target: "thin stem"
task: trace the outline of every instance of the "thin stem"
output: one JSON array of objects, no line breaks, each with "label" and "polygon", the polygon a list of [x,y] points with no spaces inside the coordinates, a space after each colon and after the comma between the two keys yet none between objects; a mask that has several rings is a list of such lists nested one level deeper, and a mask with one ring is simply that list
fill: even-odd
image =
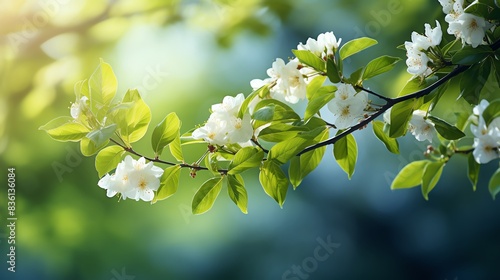
[{"label": "thin stem", "polygon": [[[126,151],[130,153],[140,157],[144,157],[146,160],[154,162],[168,165],[173,166],[178,165],[182,168],[189,168],[197,171],[202,170],[210,170],[206,167],[199,166],[195,165],[192,165],[184,163],[179,163],[181,164],[165,161],[158,158],[152,158],[142,155],[134,150],[130,147],[127,147],[121,144],[117,141],[111,138],[110,141],[121,147]],[[222,174],[227,174],[228,170],[224,169],[219,169],[218,172]]]},{"label": "thin stem", "polygon": [[251,141],[260,148],[266,153],[270,152],[268,151],[270,150],[265,149],[258,141],[257,139],[253,138],[252,137]]},{"label": "thin stem", "polygon": [[355,87],[366,92],[375,96],[386,101],[392,100],[390,99],[392,98],[386,97],[375,92],[368,89],[365,89],[364,87],[356,85]]}]

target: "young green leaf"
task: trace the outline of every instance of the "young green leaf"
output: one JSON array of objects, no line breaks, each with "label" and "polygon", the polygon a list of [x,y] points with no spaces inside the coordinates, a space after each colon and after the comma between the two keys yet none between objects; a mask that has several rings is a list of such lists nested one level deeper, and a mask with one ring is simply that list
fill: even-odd
[{"label": "young green leaf", "polygon": [[428,118],[435,124],[435,127],[438,133],[444,138],[448,140],[457,140],[461,138],[465,137],[465,134],[460,130],[456,127],[437,117],[433,116],[429,116]]},{"label": "young green leaf", "polygon": [[242,119],[244,115],[247,111],[249,105],[252,100],[256,97],[265,96],[269,95],[269,86],[267,85],[265,85],[249,94],[243,102],[238,113],[238,117]]},{"label": "young green leaf", "polygon": [[182,149],[181,147],[180,132],[178,131],[176,136],[173,141],[169,143],[169,147],[171,154],[175,157],[177,161],[183,162],[184,160]]},{"label": "young green leaf", "polygon": [[333,153],[336,160],[339,165],[343,171],[347,173],[350,180],[355,170],[355,166],[356,164],[358,151],[356,142],[354,137],[352,134],[348,134],[348,135],[338,140],[334,145]]},{"label": "young green leaf", "polygon": [[70,141],[74,142],[79,141],[89,133],[89,129],[80,123],[74,122],[73,118],[69,117],[59,117],[55,119],[40,127],[39,130],[44,130],[49,136],[55,140],[64,142],[66,141]]},{"label": "young green leaf", "polygon": [[[473,65],[467,70],[463,73],[460,82],[460,97],[462,97],[471,104],[478,104],[482,90],[488,80],[490,75],[491,65],[490,63],[478,63]],[[482,80],[482,83],[477,81]]]},{"label": "young green leaf", "polygon": [[468,177],[473,187],[474,192],[476,189],[479,178],[480,166],[475,160],[473,155],[471,152],[468,157]]},{"label": "young green leaf", "polygon": [[165,117],[155,128],[152,135],[152,145],[153,149],[157,155],[161,154],[163,149],[173,141],[179,135],[179,131],[181,123],[176,113],[172,112]]},{"label": "young green leaf", "polygon": [[249,169],[259,166],[264,156],[264,152],[260,149],[252,147],[244,147],[237,152],[230,164],[228,174],[234,175],[242,172]]},{"label": "young green leaf", "polygon": [[[326,145],[303,154],[297,157],[293,157],[290,162],[289,171],[288,173],[290,178],[290,181],[295,190],[299,186],[303,179],[318,166],[322,159],[326,150]],[[325,129],[318,137],[318,142],[328,139],[329,134],[329,130]]]},{"label": "young green leaf", "polygon": [[151,113],[149,108],[140,96],[139,92],[135,88],[127,91],[123,99],[122,103],[132,102],[134,105],[126,109],[115,110],[112,115],[113,119],[117,124],[119,133],[126,143],[132,143],[141,139],[147,131],[151,118]]},{"label": "young green leaf", "polygon": [[247,207],[248,201],[248,197],[247,192],[244,185],[244,181],[241,175],[237,174],[235,175],[228,175],[227,180],[228,194],[231,199],[239,208],[244,214],[248,213]]},{"label": "young green leaf", "polygon": [[373,131],[376,137],[384,144],[388,151],[395,154],[399,154],[399,145],[396,139],[389,137],[384,131],[384,122],[380,121],[373,121],[372,123],[373,127]]},{"label": "young green leaf", "polygon": [[252,114],[252,119],[254,120],[267,122],[272,121],[274,116],[275,110],[275,104],[270,104],[257,110]]},{"label": "young green leaf", "polygon": [[152,203],[156,203],[156,202],[167,198],[174,194],[178,190],[179,181],[181,166],[179,165],[175,165],[165,169],[163,174],[160,180],[160,186],[155,195]]},{"label": "young green leaf", "polygon": [[408,128],[408,124],[411,119],[413,112],[417,106],[418,101],[415,99],[410,99],[397,104],[392,107],[390,117],[391,121],[390,122],[390,127],[389,136],[392,138],[396,138],[405,135]]},{"label": "young green leaf", "polygon": [[302,150],[313,143],[313,139],[319,135],[324,129],[324,127],[319,127],[314,130],[298,134],[297,137],[280,142],[274,145],[270,150],[268,155],[268,159],[273,159],[283,164],[295,156]]},{"label": "young green leaf", "polygon": [[426,165],[424,170],[423,173],[422,180],[421,185],[422,183],[422,194],[425,199],[428,200],[428,195],[432,190],[440,179],[445,163],[443,162],[431,162]]},{"label": "young green leaf", "polygon": [[316,76],[316,77],[312,79],[309,83],[306,88],[306,96],[309,101],[323,85],[326,79],[326,77],[324,76]]},{"label": "young green leaf", "polygon": [[368,79],[389,71],[393,69],[395,67],[396,63],[400,61],[401,59],[397,57],[393,57],[385,55],[380,57],[379,57],[369,62],[365,68],[364,69],[362,76],[362,80],[366,80]]},{"label": "young green leaf", "polygon": [[349,41],[342,46],[339,51],[340,59],[343,60],[350,56],[366,49],[378,43],[376,40],[367,37],[364,37],[360,38]]},{"label": "young green leaf", "polygon": [[268,126],[261,130],[258,136],[262,140],[270,142],[275,142],[275,143],[287,140],[295,137],[301,132],[308,131],[307,127],[303,126],[298,126],[290,124],[278,122],[279,123],[272,123]]},{"label": "young green leaf", "polygon": [[327,75],[331,83],[339,83],[341,80],[341,72],[338,67],[332,59],[328,59],[327,62]]},{"label": "young green leaf", "polygon": [[114,146],[109,146],[101,150],[97,155],[95,161],[95,167],[98,173],[99,178],[103,177],[107,173],[116,168],[120,162],[125,151],[122,147],[117,145],[112,145]]},{"label": "young green leaf", "polygon": [[219,194],[222,188],[222,183],[223,177],[214,177],[204,182],[198,190],[194,196],[192,203],[192,210],[193,214],[202,214],[210,210]]},{"label": "young green leaf", "polygon": [[[299,115],[289,106],[284,103],[279,101],[275,99],[266,99],[261,101],[255,106],[253,119],[261,119],[266,122],[273,121],[297,121],[301,119]],[[257,113],[259,110],[260,112],[262,108],[263,112]]]},{"label": "young green leaf", "polygon": [[489,191],[492,196],[493,199],[497,198],[496,197],[500,192],[500,167],[494,174],[491,178],[489,182]]},{"label": "young green leaf", "polygon": [[288,188],[288,180],[286,176],[276,161],[272,160],[267,160],[262,164],[261,169],[259,175],[259,180],[266,194],[275,200],[281,207],[283,206]]},{"label": "young green leaf", "polygon": [[100,145],[99,146],[95,145],[95,143],[88,138],[87,137],[83,137],[80,142],[80,147],[81,153],[85,156],[91,156],[95,154],[103,148],[109,143],[109,140],[106,141]]},{"label": "young green leaf", "polygon": [[325,61],[308,50],[292,50],[292,51],[297,58],[298,58],[300,62],[309,66],[320,72],[325,72]]},{"label": "young green leaf", "polygon": [[334,93],[337,89],[337,87],[333,86],[325,86],[321,88],[316,92],[316,93],[310,100],[307,105],[305,112],[304,119],[306,121],[310,119],[312,117],[331,100],[335,97]]},{"label": "young green leaf", "polygon": [[117,87],[117,80],[115,75],[110,65],[106,63],[101,59],[100,64],[91,76],[88,83],[90,92],[90,102],[92,111],[96,114],[98,119],[101,119],[105,116],[116,93]]},{"label": "young green leaf", "polygon": [[86,136],[88,138],[97,146],[100,146],[111,138],[115,132],[117,128],[117,124],[112,124],[105,127],[89,132]]},{"label": "young green leaf", "polygon": [[398,174],[393,181],[391,185],[392,190],[398,189],[411,188],[415,187],[421,184],[423,175],[425,168],[431,161],[427,160],[423,160],[417,161],[412,162],[404,167]]}]

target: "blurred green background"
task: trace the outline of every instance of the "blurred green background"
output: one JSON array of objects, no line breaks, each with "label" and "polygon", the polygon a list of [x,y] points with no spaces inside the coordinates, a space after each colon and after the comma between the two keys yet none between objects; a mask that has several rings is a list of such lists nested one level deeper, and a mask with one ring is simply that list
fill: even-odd
[{"label": "blurred green background", "polygon": [[[156,204],[106,198],[105,191],[98,187],[94,159],[81,156],[77,144],[55,142],[37,128],[55,117],[69,114],[70,103],[74,101],[73,84],[89,77],[102,58],[115,69],[121,95],[129,88],[138,88],[153,112],[153,126],[173,110],[183,119],[183,132],[208,119],[210,104],[219,103],[223,96],[251,92],[249,80],[263,77],[276,57],[287,58],[298,43],[330,30],[345,41],[361,36],[375,37],[380,45],[346,62],[349,72],[381,54],[404,57],[405,53],[395,47],[410,39],[411,30],[423,31],[423,23],[444,18],[438,1],[360,0],[321,1],[251,0],[162,1],[158,0],[134,1],[130,0],[88,1],[78,0],[4,1],[0,12],[0,162],[4,193],[0,195],[2,219],[0,234],[1,256],[0,279],[103,279],[108,280],[183,279],[494,279],[499,274],[500,244],[499,203],[492,200],[487,190],[487,179],[493,172],[498,162],[483,166],[479,189],[474,193],[466,176],[466,159],[457,157],[447,165],[442,180],[425,202],[418,188],[393,192],[389,186],[397,171],[410,161],[420,159],[426,146],[408,136],[401,142],[402,152],[399,156],[389,154],[368,129],[355,133],[359,146],[359,164],[353,179],[349,181],[334,161],[329,147],[323,162],[295,192],[290,190],[283,210],[261,190],[254,171],[245,174],[249,198],[249,215],[242,214],[223,191],[212,210],[202,216],[192,216],[189,205],[195,190],[209,175],[201,173],[193,180],[184,169],[179,190],[173,197]],[[17,270],[15,274],[7,271],[6,187],[7,167],[16,167],[17,191]],[[409,77],[402,60],[396,70],[371,81],[367,87],[394,96]],[[314,254],[324,240],[339,244],[333,252],[322,249],[327,258],[318,259]],[[135,147],[139,152],[150,153],[150,132]],[[453,100],[443,105],[449,110]]]}]

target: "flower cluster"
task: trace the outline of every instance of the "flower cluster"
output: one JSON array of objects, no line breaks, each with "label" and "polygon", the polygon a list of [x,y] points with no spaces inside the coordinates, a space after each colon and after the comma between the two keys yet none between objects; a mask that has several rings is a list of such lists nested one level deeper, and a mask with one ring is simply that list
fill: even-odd
[{"label": "flower cluster", "polygon": [[293,104],[297,103],[306,97],[306,78],[303,76],[306,74],[307,68],[299,67],[300,63],[297,59],[292,60],[285,64],[284,60],[278,58],[272,63],[272,67],[267,70],[267,73],[269,77],[263,80],[257,79],[252,80],[250,84],[254,90],[256,90],[265,85],[272,85],[270,88],[271,97],[275,99]]},{"label": "flower cluster", "polygon": [[[443,12],[446,14],[445,20],[449,23],[449,27],[447,30],[448,34],[453,35],[462,40],[462,44],[468,44],[475,48],[476,47],[484,42],[485,33],[490,25],[484,18],[469,13],[463,12],[469,7],[463,8],[464,0],[439,0],[443,8]],[[471,5],[478,3],[474,1]]]},{"label": "flower cluster", "polygon": [[333,56],[333,55],[338,48],[342,40],[341,38],[337,39],[333,32],[328,32],[319,34],[316,40],[312,38],[308,38],[305,45],[301,43],[297,46],[297,50],[308,50],[314,54],[324,59],[329,56]]},{"label": "flower cluster", "polygon": [[333,113],[334,117],[333,124],[339,129],[345,129],[354,125],[365,116],[365,109],[368,105],[368,93],[364,91],[356,92],[353,86],[349,84],[339,83],[337,85],[337,90],[334,97],[328,104],[328,109]]},{"label": "flower cluster", "polygon": [[407,53],[407,58],[406,63],[408,67],[407,69],[408,73],[418,76],[426,76],[430,74],[431,70],[428,65],[429,62],[433,63],[433,60],[427,55],[427,51],[431,48],[437,46],[441,43],[442,37],[442,32],[441,27],[438,21],[436,21],[436,26],[433,30],[429,24],[425,24],[425,36],[417,33],[418,32],[413,32],[411,38],[413,42],[405,42],[405,46]]},{"label": "flower cluster", "polygon": [[240,92],[236,97],[228,96],[224,98],[222,103],[212,105],[211,109],[212,113],[205,125],[193,131],[192,136],[195,139],[203,139],[211,144],[218,145],[222,145],[238,143],[242,144],[247,142],[253,137],[253,129],[249,113],[244,114],[243,118],[238,118],[238,113],[244,100],[244,95]]},{"label": "flower cluster", "polygon": [[[408,129],[417,140],[422,142],[426,140],[432,143],[432,140],[437,134],[434,124],[430,120],[426,118],[427,112],[422,110],[415,110],[413,113],[408,125]],[[390,118],[391,108],[384,113],[383,118],[386,123],[390,124]]]},{"label": "flower cluster", "polygon": [[[255,79],[250,82],[251,87],[256,90],[267,84],[270,88],[270,92],[271,98],[287,102],[291,104],[295,104],[306,98],[306,87],[311,77],[315,76],[315,70],[301,64],[298,59],[294,59],[286,63],[278,57],[267,71],[269,77],[263,80],[259,79]],[[337,40],[333,32],[327,32],[318,35],[317,39],[308,38],[305,45],[301,43],[297,46],[297,50],[307,50],[323,59],[333,55],[339,46],[341,39]]]},{"label": "flower cluster", "polygon": [[489,105],[489,101],[483,100],[473,109],[473,113],[477,119],[477,125],[471,124],[471,130],[474,136],[473,153],[474,158],[478,163],[483,164],[500,157],[499,149],[500,147],[500,117],[496,118],[487,126],[486,123],[482,115],[484,111]]},{"label": "flower cluster", "polygon": [[160,185],[160,178],[164,171],[160,168],[153,165],[153,162],[146,163],[144,157],[142,157],[138,160],[134,160],[131,156],[126,156],[124,160],[118,164],[115,173],[111,175],[107,174],[97,183],[102,188],[107,190],[107,196],[112,197],[119,193],[123,199],[129,198],[137,200],[150,201],[154,199],[154,191],[157,191]]}]

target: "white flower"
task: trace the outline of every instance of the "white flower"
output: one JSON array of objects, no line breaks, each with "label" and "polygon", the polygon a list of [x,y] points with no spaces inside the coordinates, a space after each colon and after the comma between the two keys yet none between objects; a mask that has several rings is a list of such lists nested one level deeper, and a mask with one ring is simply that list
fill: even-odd
[{"label": "white flower", "polygon": [[415,137],[419,141],[423,141],[427,140],[432,143],[433,136],[437,134],[433,123],[428,120],[424,118],[426,116],[426,112],[421,110],[414,111],[409,123],[409,130]]},{"label": "white flower", "polygon": [[286,64],[281,58],[277,58],[272,65],[267,71],[269,78],[263,80],[255,79],[250,82],[251,86],[255,90],[265,85],[273,85],[270,89],[271,97],[275,99],[293,104],[298,102],[306,97],[306,91],[307,82],[303,74],[311,71],[303,69],[299,70],[299,63],[298,59],[291,60]]},{"label": "white flower", "polygon": [[348,84],[339,83],[337,86],[337,90],[334,97],[328,104],[328,109],[333,113],[334,117],[333,124],[339,129],[345,129],[350,127],[358,123],[358,121],[364,117],[365,113],[364,109],[365,109],[368,103],[368,94],[363,91],[357,93],[352,85]]},{"label": "white flower", "polygon": [[319,45],[323,47],[323,51],[326,50],[326,55],[328,56],[333,55],[334,50],[338,49],[339,46],[342,40],[340,37],[338,41],[337,39],[333,32],[328,32],[320,34],[319,33],[317,40]]},{"label": "white flower", "polygon": [[407,72],[413,75],[418,76],[425,76],[430,74],[431,70],[427,64],[432,61],[427,55],[424,51],[428,50],[431,46],[432,47],[438,46],[441,42],[442,38],[442,32],[441,27],[438,21],[436,21],[436,26],[433,30],[429,24],[425,24],[425,36],[420,34],[416,32],[412,32],[411,38],[413,42],[405,42],[405,46],[407,53],[407,58],[406,62],[407,66]]},{"label": "white flower", "polygon": [[163,169],[155,166],[152,161],[146,164],[144,156],[138,160],[134,160],[129,154],[123,161],[119,163],[114,174],[112,175],[107,174],[98,182],[98,186],[107,190],[107,196],[112,197],[118,193],[120,194],[123,199],[129,198],[137,200],[150,201],[154,198],[154,191],[157,191],[160,185],[160,180],[159,180],[163,173]]},{"label": "white flower", "polygon": [[73,103],[72,104],[70,108],[70,113],[72,117],[76,120],[77,119],[81,116],[81,114],[85,109],[87,105],[88,98],[85,96],[84,96],[77,100]]},{"label": "white flower", "polygon": [[500,157],[499,152],[500,142],[499,144],[498,138],[491,135],[485,135],[479,138],[475,138],[473,147],[474,147],[473,155],[476,162],[480,164],[484,164],[490,162],[490,161]]},{"label": "white flower", "polygon": [[338,48],[342,40],[341,38],[337,39],[333,32],[325,32],[327,33],[322,33],[318,35],[317,39],[308,38],[305,45],[301,43],[297,47],[298,50],[309,50],[314,54],[322,58],[328,56],[333,55],[334,51]]},{"label": "white flower", "polygon": [[454,0],[438,0],[442,6],[444,8],[442,9],[445,14],[448,14],[453,10]]},{"label": "white flower", "polygon": [[308,38],[305,45],[301,43],[299,43],[299,45],[297,47],[298,50],[308,50],[314,54],[318,56],[321,56],[324,50],[324,46],[323,46],[316,40],[312,38]]},{"label": "white flower", "polygon": [[428,67],[428,63],[430,60],[426,54],[422,52],[415,49],[410,42],[405,42],[405,46],[407,50],[407,58],[406,62],[407,66],[407,72],[415,76],[426,76],[430,74],[432,70]]},{"label": "white flower", "polygon": [[[445,21],[449,23],[450,23],[456,20],[460,15],[464,13],[463,4],[463,0],[455,0],[452,2],[454,2],[451,9],[450,9],[445,18]],[[455,33],[450,33],[449,28],[447,33],[452,35]],[[444,6],[443,9],[444,11]]]},{"label": "white flower", "polygon": [[222,103],[213,105],[212,108],[212,113],[205,125],[193,131],[192,136],[195,139],[203,139],[210,144],[219,145],[223,145],[237,143],[241,144],[249,141],[253,135],[253,129],[249,112],[245,113],[242,119],[237,116],[245,97],[240,92],[236,97],[226,96]]},{"label": "white flower", "polygon": [[488,25],[484,18],[471,14],[467,13],[463,13],[457,17],[456,20],[452,21],[449,26],[448,31],[449,34],[454,34],[457,38],[461,38],[463,44],[468,44],[473,46],[474,48],[483,43],[483,39],[485,35]]}]

